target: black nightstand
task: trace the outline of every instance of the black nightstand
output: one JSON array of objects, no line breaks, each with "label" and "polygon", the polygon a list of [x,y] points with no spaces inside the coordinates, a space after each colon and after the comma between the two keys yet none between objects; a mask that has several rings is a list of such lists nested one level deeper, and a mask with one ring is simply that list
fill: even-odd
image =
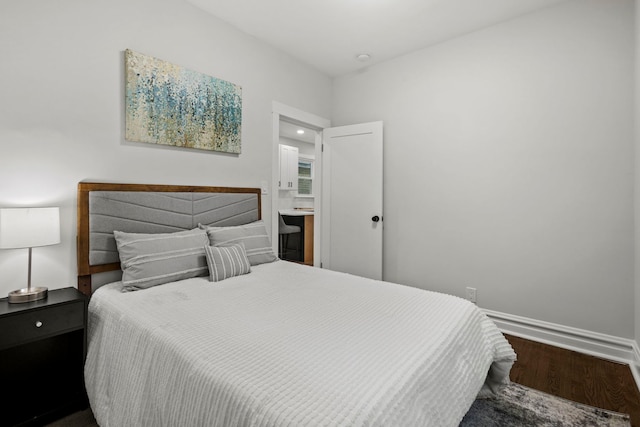
[{"label": "black nightstand", "polygon": [[2,398],[0,417],[0,425],[43,425],[70,413],[87,407],[88,403],[84,386],[83,371],[86,349],[87,297],[74,288],[49,290],[47,299],[27,303],[9,304],[6,298],[0,299],[0,381],[6,397]]}]

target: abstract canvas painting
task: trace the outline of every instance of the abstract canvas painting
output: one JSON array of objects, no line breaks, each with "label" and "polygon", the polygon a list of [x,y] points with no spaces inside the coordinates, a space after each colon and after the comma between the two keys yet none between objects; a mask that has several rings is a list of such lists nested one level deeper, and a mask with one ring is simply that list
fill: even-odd
[{"label": "abstract canvas painting", "polygon": [[130,141],[151,143],[240,154],[241,149],[242,96],[241,87],[229,82],[184,68],[156,58],[138,53],[127,49],[125,53],[126,75],[125,115],[126,125],[125,138]]}]

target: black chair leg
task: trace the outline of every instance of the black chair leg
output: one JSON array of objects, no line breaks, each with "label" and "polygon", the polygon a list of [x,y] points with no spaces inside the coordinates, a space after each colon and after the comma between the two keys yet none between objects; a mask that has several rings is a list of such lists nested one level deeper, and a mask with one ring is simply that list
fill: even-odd
[{"label": "black chair leg", "polygon": [[[286,254],[290,251],[289,244],[289,234],[280,234],[279,237],[279,259],[288,259]],[[294,252],[295,258],[291,260],[300,261],[304,261],[303,256],[303,251],[302,242],[303,238],[302,233],[297,233],[298,237],[296,240],[296,248],[291,252]]]},{"label": "black chair leg", "polygon": [[289,235],[287,234],[283,234],[281,235],[280,236],[280,253],[279,258],[282,259],[286,259],[286,254],[288,250],[288,239]]}]

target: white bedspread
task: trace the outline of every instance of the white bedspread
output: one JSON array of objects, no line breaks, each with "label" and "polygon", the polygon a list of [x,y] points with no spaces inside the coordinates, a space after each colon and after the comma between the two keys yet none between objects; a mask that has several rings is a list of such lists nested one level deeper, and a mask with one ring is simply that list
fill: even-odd
[{"label": "white bedspread", "polygon": [[215,283],[203,278],[190,279],[135,292],[121,293],[121,283],[106,284],[95,292],[89,304],[89,340],[85,376],[91,406],[99,426],[457,426],[485,383],[489,369],[494,386],[508,381],[508,373],[516,354],[493,323],[476,306],[460,298],[280,261],[253,267],[252,273]]}]

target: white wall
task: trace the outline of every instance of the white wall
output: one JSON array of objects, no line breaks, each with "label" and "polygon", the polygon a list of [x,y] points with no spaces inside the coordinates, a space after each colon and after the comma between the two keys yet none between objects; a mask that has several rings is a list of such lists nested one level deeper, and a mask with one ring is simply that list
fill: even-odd
[{"label": "white wall", "polygon": [[[60,205],[62,220],[62,243],[56,246],[34,249],[33,284],[47,286],[51,289],[76,285],[76,186],[79,181],[88,180],[143,183],[260,187],[261,181],[271,182],[272,104],[274,100],[327,118],[330,112],[330,78],[210,16],[181,0],[117,0],[96,2],[77,0],[36,1],[4,0],[0,4],[0,56],[2,64],[0,83],[0,207]],[[128,142],[124,140],[124,52],[127,48],[238,84],[243,90],[242,154],[238,156]],[[0,254],[0,297],[26,284],[27,250],[2,250]],[[270,224],[271,196],[263,198],[263,217]]]},{"label": "white wall", "polygon": [[633,96],[634,21],[633,0],[580,0],[545,9],[334,80],[331,123],[338,125],[383,119],[385,127],[384,279],[463,296],[466,285],[477,288],[478,304],[483,308],[627,338],[634,337]]}]

